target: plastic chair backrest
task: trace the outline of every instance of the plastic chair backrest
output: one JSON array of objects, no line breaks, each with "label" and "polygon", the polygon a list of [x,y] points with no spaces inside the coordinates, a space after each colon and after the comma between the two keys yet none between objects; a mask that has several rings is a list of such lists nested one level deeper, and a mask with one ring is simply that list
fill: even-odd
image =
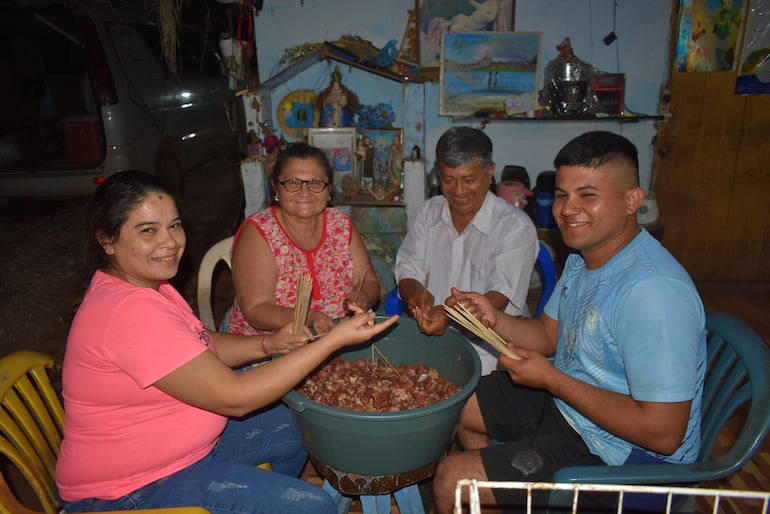
[{"label": "plastic chair backrest", "polygon": [[543,311],[544,307],[554,290],[557,279],[554,262],[551,254],[544,242],[540,241],[540,249],[537,258],[537,263],[540,267],[542,274],[542,279],[543,287],[541,297],[537,308],[534,317],[539,316]]},{"label": "plastic chair backrest", "polygon": [[[554,482],[604,483],[613,484],[691,484],[722,479],[736,473],[753,457],[770,429],[770,349],[763,339],[741,320],[727,313],[707,312],[706,323],[708,334],[707,351],[708,365],[702,400],[701,451],[696,463],[631,466],[600,466],[563,468],[554,475]],[[729,438],[729,448],[715,452],[717,439],[731,420],[742,419],[738,434]]]},{"label": "plastic chair backrest", "polygon": [[[5,473],[11,470],[7,467],[0,468],[0,511],[21,514],[58,513],[60,508],[54,475],[56,462],[62,437],[64,413],[60,399],[50,380],[48,373],[55,365],[51,357],[38,352],[21,350],[0,358],[0,454],[8,461],[10,468],[15,468],[27,484],[19,484],[14,481],[15,488],[27,486],[36,497],[42,510],[33,510],[36,506],[25,505],[8,484]],[[148,514],[206,514],[208,510],[197,507],[140,510],[132,512]]]},{"label": "plastic chair backrest", "polygon": [[[19,351],[0,359],[0,391],[2,408],[0,412],[0,451],[22,474],[33,490],[45,512],[57,512],[59,505],[54,480],[55,464],[58,456],[63,426],[63,409],[49,379],[47,370],[53,368],[54,360],[46,355],[28,351]],[[4,505],[12,496],[3,476],[0,486],[3,492],[1,501]],[[8,506],[11,512],[17,512],[21,504]]]},{"label": "plastic chair backrest", "polygon": [[197,300],[199,316],[205,327],[209,330],[213,331],[217,330],[216,322],[214,318],[212,303],[212,285],[214,273],[218,263],[223,262],[231,269],[231,258],[230,251],[235,237],[231,236],[219,241],[209,248],[201,261],[198,272],[197,285]]}]

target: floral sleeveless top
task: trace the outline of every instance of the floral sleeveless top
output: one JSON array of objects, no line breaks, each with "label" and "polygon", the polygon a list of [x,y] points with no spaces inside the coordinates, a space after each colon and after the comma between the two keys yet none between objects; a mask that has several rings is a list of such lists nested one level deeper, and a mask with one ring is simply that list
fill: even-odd
[{"label": "floral sleeveless top", "polygon": [[[244,223],[250,223],[255,226],[269,245],[277,267],[277,279],[275,295],[277,305],[284,307],[293,307],[295,303],[297,284],[301,274],[309,274],[313,280],[310,309],[320,311],[333,319],[344,315],[343,300],[353,291],[353,262],[350,250],[350,243],[352,235],[352,219],[336,208],[327,208],[323,213],[323,230],[319,244],[311,250],[304,250],[294,243],[276,217],[275,206],[251,215]],[[236,299],[223,324],[228,332],[242,334],[258,334],[264,332],[251,326],[242,313]],[[238,233],[232,245],[237,244]]]}]

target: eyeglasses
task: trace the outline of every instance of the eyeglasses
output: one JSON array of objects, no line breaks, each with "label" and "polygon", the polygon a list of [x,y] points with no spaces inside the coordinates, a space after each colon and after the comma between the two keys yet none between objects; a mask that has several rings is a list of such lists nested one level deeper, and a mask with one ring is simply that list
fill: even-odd
[{"label": "eyeglasses", "polygon": [[300,191],[303,185],[306,185],[309,191],[313,193],[321,193],[328,187],[329,183],[319,179],[315,179],[303,180],[295,178],[293,178],[277,182],[284,187],[288,192],[295,193]]}]

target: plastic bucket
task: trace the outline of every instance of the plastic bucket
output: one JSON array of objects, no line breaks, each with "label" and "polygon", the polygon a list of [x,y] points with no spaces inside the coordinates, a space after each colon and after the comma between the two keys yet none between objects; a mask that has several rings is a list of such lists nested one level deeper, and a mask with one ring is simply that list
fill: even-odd
[{"label": "plastic bucket", "polygon": [[[291,409],[304,444],[311,456],[325,464],[342,471],[364,475],[392,475],[409,472],[438,460],[450,446],[462,407],[478,384],[481,368],[479,357],[472,345],[459,332],[450,328],[440,337],[423,336],[412,318],[401,318],[393,328],[373,341],[392,364],[423,364],[437,369],[440,374],[456,384],[463,386],[462,390],[451,398],[424,408],[392,413],[370,413],[349,411],[326,406],[310,400],[293,390],[282,399]],[[370,342],[344,350],[340,354],[345,360],[370,359],[372,354]]]}]

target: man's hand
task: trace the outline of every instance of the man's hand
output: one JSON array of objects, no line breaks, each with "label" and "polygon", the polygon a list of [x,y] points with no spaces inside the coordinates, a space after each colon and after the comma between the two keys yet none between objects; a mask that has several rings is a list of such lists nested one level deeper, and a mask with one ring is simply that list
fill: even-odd
[{"label": "man's hand", "polygon": [[433,307],[435,299],[433,295],[428,291],[423,289],[415,292],[407,301],[407,305],[408,311],[413,317],[417,318],[421,313],[429,310]]},{"label": "man's hand", "polygon": [[550,391],[549,386],[549,378],[556,369],[548,359],[538,352],[525,349],[508,344],[509,348],[522,358],[519,360],[515,360],[508,357],[501,353],[499,359],[499,363],[507,369],[509,375],[514,382],[518,384]]},{"label": "man's hand", "polygon": [[461,291],[453,287],[451,289],[452,295],[445,302],[448,307],[455,307],[456,304],[460,304],[487,327],[493,328],[497,321],[497,316],[495,308],[487,297],[478,293]]},{"label": "man's hand", "polygon": [[427,309],[417,309],[414,316],[420,330],[423,333],[430,336],[438,336],[443,334],[447,326],[449,321],[445,313],[442,305],[437,305]]}]

